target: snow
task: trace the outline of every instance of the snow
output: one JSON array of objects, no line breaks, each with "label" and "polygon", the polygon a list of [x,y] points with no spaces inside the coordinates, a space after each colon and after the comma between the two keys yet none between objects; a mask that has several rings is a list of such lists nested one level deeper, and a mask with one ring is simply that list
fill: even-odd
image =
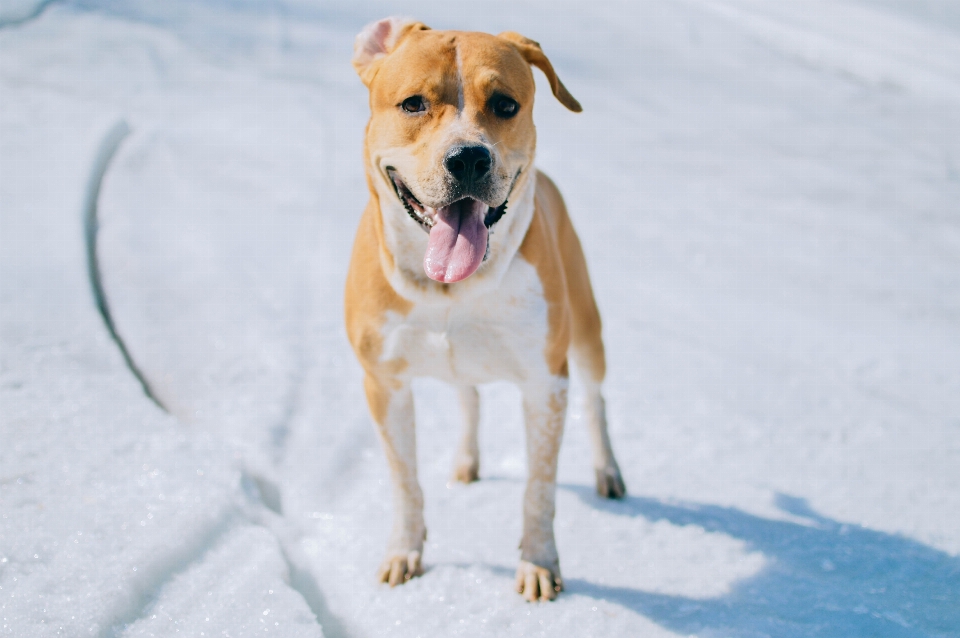
[{"label": "snow", "polygon": [[[654,3],[436,3],[80,1],[0,3],[0,636],[530,636],[960,636],[960,58],[960,12],[947,0],[864,0],[791,2],[670,0]],[[468,486],[448,484],[459,427],[453,391],[435,380],[417,382],[418,451],[429,533],[424,576],[394,590],[373,583],[390,521],[388,475],[363,399],[358,367],[343,335],[341,298],[350,243],[367,194],[360,159],[367,95],[349,65],[353,35],[372,19],[399,12],[440,28],[519,31],[541,42],[585,113],[570,115],[541,88],[537,108],[539,164],[562,188],[587,254],[609,345],[607,395],[613,442],[631,495],[620,503],[597,500],[575,387],[560,465],[556,528],[566,590],[555,603],[530,605],[512,592],[524,467],[518,391],[503,383],[482,388],[481,481]],[[84,221],[94,221],[96,260],[91,274]],[[103,292],[116,340],[96,307],[97,284]]]}]

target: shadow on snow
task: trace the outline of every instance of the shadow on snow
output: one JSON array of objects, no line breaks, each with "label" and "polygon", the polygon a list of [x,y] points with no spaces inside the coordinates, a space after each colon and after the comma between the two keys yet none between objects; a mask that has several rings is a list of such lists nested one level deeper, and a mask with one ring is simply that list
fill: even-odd
[{"label": "shadow on snow", "polygon": [[737,583],[729,594],[715,599],[696,599],[597,584],[581,579],[565,579],[566,591],[625,606],[669,629],[683,633],[792,637],[885,638],[960,637],[960,559],[909,539],[827,519],[813,511],[803,499],[778,494],[776,504],[782,511],[807,520],[806,524],[761,518],[737,509],[704,504],[668,502],[633,496],[616,502],[598,498],[587,486],[559,485],[595,509],[622,516],[668,521],[675,525],[693,525],[742,540],[749,550],[763,552],[768,565],[757,575]]}]

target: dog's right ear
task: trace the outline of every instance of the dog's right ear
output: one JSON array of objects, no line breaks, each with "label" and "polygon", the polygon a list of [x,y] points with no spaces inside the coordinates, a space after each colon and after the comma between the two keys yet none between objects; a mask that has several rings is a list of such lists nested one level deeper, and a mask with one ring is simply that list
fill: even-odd
[{"label": "dog's right ear", "polygon": [[425,25],[408,18],[392,16],[376,22],[369,24],[356,36],[352,64],[365,85],[370,85],[380,65],[379,62],[388,54],[393,51],[402,39],[411,31],[431,29]]}]

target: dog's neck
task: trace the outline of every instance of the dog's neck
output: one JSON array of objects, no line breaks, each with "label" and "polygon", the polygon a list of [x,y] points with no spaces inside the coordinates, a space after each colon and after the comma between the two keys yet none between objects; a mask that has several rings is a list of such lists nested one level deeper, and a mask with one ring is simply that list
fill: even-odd
[{"label": "dog's neck", "polygon": [[382,234],[379,239],[381,264],[388,281],[398,294],[411,301],[440,302],[473,296],[490,291],[498,286],[518,251],[533,218],[536,181],[536,169],[531,163],[518,177],[509,198],[506,213],[490,228],[488,256],[475,273],[463,281],[451,284],[440,283],[432,280],[424,273],[423,260],[427,248],[428,234],[421,225],[412,219],[395,194],[386,184],[377,184],[376,188],[382,222]]}]

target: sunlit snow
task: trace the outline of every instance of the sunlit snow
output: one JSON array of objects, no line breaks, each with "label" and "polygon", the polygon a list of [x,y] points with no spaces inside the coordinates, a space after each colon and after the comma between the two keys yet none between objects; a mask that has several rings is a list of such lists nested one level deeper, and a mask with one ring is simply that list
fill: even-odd
[{"label": "sunlit snow", "polygon": [[[46,2],[2,0],[0,4],[0,636],[327,636],[503,636],[944,637],[960,635],[960,8],[949,0],[663,0],[644,2],[308,2],[89,0]],[[459,425],[455,394],[438,380],[416,383],[420,477],[427,501],[426,574],[395,590],[374,583],[390,520],[389,480],[342,324],[342,292],[350,246],[367,194],[360,156],[368,96],[349,64],[354,34],[367,22],[392,14],[412,15],[433,27],[520,32],[540,42],[585,112],[576,116],[555,103],[538,74],[538,163],[561,187],[584,245],[605,326],[611,434],[630,495],[620,502],[597,499],[575,381],[560,465],[556,529],[566,590],[555,603],[528,604],[512,591],[525,469],[518,392],[504,383],[482,388],[481,482],[449,484]]]}]

